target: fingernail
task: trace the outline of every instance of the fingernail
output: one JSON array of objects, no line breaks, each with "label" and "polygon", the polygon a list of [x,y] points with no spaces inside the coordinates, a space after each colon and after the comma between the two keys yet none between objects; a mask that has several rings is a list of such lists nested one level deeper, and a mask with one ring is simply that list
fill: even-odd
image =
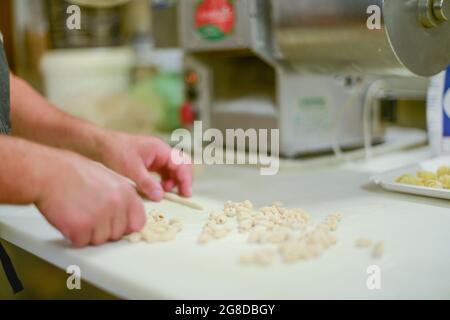
[{"label": "fingernail", "polygon": [[164,195],[164,194],[163,190],[159,189],[155,189],[157,190],[153,190],[150,194],[150,198],[153,200],[158,201],[162,199]]},{"label": "fingernail", "polygon": [[192,196],[192,188],[190,187],[189,186],[186,190],[186,196],[188,196],[188,197]]}]

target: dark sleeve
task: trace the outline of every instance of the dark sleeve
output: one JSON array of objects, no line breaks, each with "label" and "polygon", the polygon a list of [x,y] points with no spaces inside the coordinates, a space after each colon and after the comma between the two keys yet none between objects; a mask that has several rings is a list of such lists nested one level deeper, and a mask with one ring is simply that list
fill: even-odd
[{"label": "dark sleeve", "polygon": [[[2,39],[0,39],[0,134],[9,134],[11,129],[10,116],[10,100],[9,77],[9,68],[3,48],[3,44]],[[1,33],[0,37],[1,38]]]}]

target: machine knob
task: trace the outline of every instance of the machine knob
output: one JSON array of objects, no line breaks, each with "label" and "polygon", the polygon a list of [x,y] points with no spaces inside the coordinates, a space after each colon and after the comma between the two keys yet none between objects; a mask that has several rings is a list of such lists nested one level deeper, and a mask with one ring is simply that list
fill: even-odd
[{"label": "machine knob", "polygon": [[442,21],[448,21],[450,17],[450,1],[446,0],[434,0],[433,3],[433,13],[437,20]]},{"label": "machine knob", "polygon": [[437,26],[441,23],[447,21],[450,17],[450,0],[419,0],[419,17],[421,22],[424,27],[428,28],[432,28]]}]

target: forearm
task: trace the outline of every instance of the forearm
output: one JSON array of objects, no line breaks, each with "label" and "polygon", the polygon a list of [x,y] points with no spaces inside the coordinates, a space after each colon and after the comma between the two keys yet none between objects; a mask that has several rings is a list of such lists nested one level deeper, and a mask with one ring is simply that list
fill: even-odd
[{"label": "forearm", "polygon": [[24,140],[0,135],[0,204],[34,204],[48,222],[56,228],[77,247],[82,247],[89,244],[98,245],[110,240],[115,241],[121,239],[123,235],[141,230],[145,222],[145,214],[142,200],[128,182],[90,161],[69,151],[59,150]]},{"label": "forearm", "polygon": [[40,195],[44,188],[45,184],[49,177],[49,170],[53,170],[51,155],[53,151],[49,148],[42,146],[20,139],[0,135],[0,203],[17,204],[29,204],[38,200]]},{"label": "forearm", "polygon": [[95,160],[100,160],[98,144],[101,136],[105,131],[88,122],[64,113],[53,106],[43,97],[25,82],[11,74],[11,109],[12,127],[13,135],[58,148],[67,149],[81,154]]}]

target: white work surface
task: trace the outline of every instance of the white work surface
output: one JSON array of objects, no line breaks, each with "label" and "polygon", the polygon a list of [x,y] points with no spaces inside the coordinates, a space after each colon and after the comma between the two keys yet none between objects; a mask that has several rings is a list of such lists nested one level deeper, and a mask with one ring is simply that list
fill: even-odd
[{"label": "white work surface", "polygon": [[[70,248],[57,231],[49,226],[34,207],[0,206],[0,237],[64,269],[71,264],[80,266],[85,280],[123,298],[167,299],[257,299],[374,298],[450,298],[450,201],[386,192],[368,182],[371,173],[409,164],[429,157],[428,150],[420,149],[381,157],[365,163],[330,166],[300,165],[282,169],[278,176],[262,177],[257,169],[240,167],[207,167],[200,170],[195,188],[196,199],[208,209],[204,214],[169,203],[146,204],[147,208],[158,208],[171,217],[180,217],[186,226],[175,242],[160,244],[131,244],[126,241],[78,250]],[[241,266],[238,262],[239,255],[256,249],[236,233],[225,239],[203,246],[195,243],[209,211],[221,208],[225,200],[239,201],[249,199],[259,207],[280,199],[287,207],[300,207],[310,212],[315,222],[333,212],[341,212],[344,217],[337,232],[339,242],[318,259],[286,265],[278,261],[270,267],[257,267]],[[372,258],[369,250],[356,248],[354,242],[359,237],[365,237],[385,243],[385,255],[380,259]],[[370,291],[366,286],[367,268],[370,264],[381,267],[381,290]]]}]

